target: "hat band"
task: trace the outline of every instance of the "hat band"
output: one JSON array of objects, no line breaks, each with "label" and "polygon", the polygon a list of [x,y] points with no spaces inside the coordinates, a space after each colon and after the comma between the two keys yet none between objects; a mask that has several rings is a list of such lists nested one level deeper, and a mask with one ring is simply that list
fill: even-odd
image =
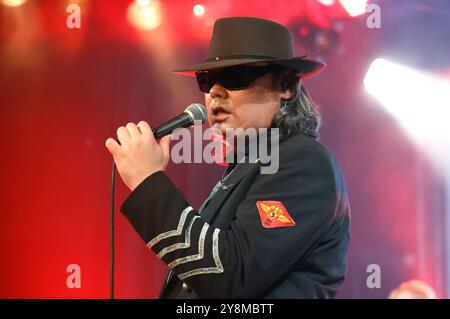
[{"label": "hat band", "polygon": [[210,62],[222,60],[239,59],[281,59],[279,58],[274,57],[270,56],[252,55],[228,55],[226,56],[220,56],[212,57],[207,59],[206,62]]}]

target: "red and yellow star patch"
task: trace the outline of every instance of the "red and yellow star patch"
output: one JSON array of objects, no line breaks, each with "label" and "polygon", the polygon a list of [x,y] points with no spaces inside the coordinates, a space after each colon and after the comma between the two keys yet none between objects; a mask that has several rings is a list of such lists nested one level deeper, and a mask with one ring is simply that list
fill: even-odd
[{"label": "red and yellow star patch", "polygon": [[256,201],[261,220],[262,226],[266,228],[273,228],[293,226],[295,225],[295,222],[289,214],[283,204],[279,201]]}]

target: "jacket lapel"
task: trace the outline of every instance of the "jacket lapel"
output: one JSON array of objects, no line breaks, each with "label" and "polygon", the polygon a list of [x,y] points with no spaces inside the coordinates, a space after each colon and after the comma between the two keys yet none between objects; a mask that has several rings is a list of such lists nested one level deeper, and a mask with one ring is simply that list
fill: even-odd
[{"label": "jacket lapel", "polygon": [[205,222],[210,223],[214,220],[222,205],[230,195],[235,187],[237,186],[244,176],[248,175],[251,169],[260,165],[256,164],[241,163],[236,165],[234,169],[222,180],[221,180],[217,191],[209,200],[206,204],[201,212],[201,216]]}]

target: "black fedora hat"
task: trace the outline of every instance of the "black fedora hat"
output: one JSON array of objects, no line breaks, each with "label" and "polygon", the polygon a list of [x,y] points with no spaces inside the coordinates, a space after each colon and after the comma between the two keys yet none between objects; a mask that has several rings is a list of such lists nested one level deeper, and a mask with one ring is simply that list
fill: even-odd
[{"label": "black fedora hat", "polygon": [[196,71],[211,70],[221,68],[258,62],[264,62],[284,66],[295,70],[303,78],[311,77],[321,71],[325,66],[325,64],[314,60],[306,59],[306,55],[300,56],[294,56],[294,43],[292,34],[289,29],[282,25],[272,21],[258,18],[248,17],[219,18],[215,23],[207,58],[204,63],[177,69],[172,72],[180,74],[194,76]]}]

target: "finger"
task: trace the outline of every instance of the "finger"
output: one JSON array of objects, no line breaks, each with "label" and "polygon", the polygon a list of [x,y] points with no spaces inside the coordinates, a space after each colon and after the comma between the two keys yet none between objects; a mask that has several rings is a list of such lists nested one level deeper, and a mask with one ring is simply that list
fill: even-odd
[{"label": "finger", "polygon": [[148,129],[150,133],[147,135],[147,139],[153,144],[157,144],[158,143],[153,133],[153,131],[151,127],[149,126],[148,125]]},{"label": "finger", "polygon": [[154,134],[153,133],[149,125],[146,121],[140,121],[137,125],[142,135],[145,135],[143,136],[147,137]]},{"label": "finger", "polygon": [[131,137],[132,138],[136,138],[140,136],[141,134],[140,130],[138,128],[134,123],[131,122],[126,125],[126,129],[127,129]]},{"label": "finger", "polygon": [[160,145],[163,152],[164,156],[166,159],[170,158],[170,149],[171,135],[167,135],[167,136],[162,137],[159,142],[159,146]]},{"label": "finger", "polygon": [[120,146],[117,141],[112,138],[108,138],[105,143],[105,145],[111,154],[114,156],[119,153],[120,147]]},{"label": "finger", "polygon": [[117,132],[117,136],[120,143],[122,145],[127,144],[130,139],[131,138],[129,132],[125,127],[122,126],[118,128]]}]

